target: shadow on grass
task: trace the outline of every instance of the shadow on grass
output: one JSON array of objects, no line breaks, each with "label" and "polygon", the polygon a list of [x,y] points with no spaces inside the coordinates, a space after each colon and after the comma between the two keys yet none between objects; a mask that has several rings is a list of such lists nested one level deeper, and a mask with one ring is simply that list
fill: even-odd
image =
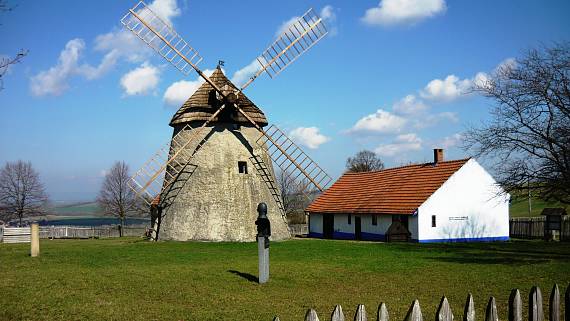
[{"label": "shadow on grass", "polygon": [[251,282],[253,282],[258,283],[259,281],[258,277],[255,276],[251,274],[247,273],[240,272],[235,270],[228,270],[227,272],[237,275]]},{"label": "shadow on grass", "polygon": [[551,262],[570,262],[570,248],[560,244],[541,242],[516,241],[503,243],[458,243],[436,244],[426,244],[411,246],[410,244],[392,245],[400,250],[425,254],[427,259],[451,263],[470,264],[480,264],[485,265],[490,264],[513,265],[518,265],[537,264]]}]

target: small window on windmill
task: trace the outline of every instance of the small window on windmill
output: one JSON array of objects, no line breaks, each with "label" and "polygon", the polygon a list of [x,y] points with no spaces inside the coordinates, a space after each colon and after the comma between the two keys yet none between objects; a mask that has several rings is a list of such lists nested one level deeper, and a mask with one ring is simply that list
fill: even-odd
[{"label": "small window on windmill", "polygon": [[238,161],[238,172],[242,174],[246,174],[248,173],[247,168],[247,162],[243,161]]},{"label": "small window on windmill", "polygon": [[436,227],[436,215],[432,215],[432,227]]}]

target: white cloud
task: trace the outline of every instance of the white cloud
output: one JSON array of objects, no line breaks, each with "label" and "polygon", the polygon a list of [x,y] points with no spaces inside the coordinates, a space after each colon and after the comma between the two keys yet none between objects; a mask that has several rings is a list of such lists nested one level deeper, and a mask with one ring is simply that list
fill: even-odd
[{"label": "white cloud", "polygon": [[458,123],[459,119],[456,112],[443,112],[435,114],[425,114],[421,117],[414,120],[414,128],[421,129],[435,126],[442,122],[453,123]]},{"label": "white cloud", "polygon": [[105,57],[101,63],[96,67],[86,64],[79,64],[83,52],[85,48],[85,42],[81,39],[77,38],[69,41],[61,52],[57,64],[47,70],[41,71],[36,75],[31,77],[30,88],[33,94],[36,96],[55,95],[54,96],[60,95],[69,88],[68,79],[73,76],[81,76],[89,80],[95,79],[101,76],[110,69],[116,63],[116,56]]},{"label": "white cloud", "polygon": [[326,6],[322,8],[320,12],[320,16],[323,20],[323,21],[329,32],[328,35],[331,36],[336,36],[338,33],[338,28],[336,23],[337,17],[336,12],[339,10],[330,5],[326,5]]},{"label": "white cloud", "polygon": [[[69,87],[69,81],[71,77],[78,76],[90,80],[96,79],[102,76],[112,69],[120,59],[133,63],[141,63],[150,57],[152,50],[130,32],[122,29],[96,36],[94,43],[94,49],[99,52],[105,53],[99,65],[93,66],[87,63],[79,64],[86,46],[83,39],[73,39],[69,41],[61,52],[56,65],[31,77],[30,82],[31,93],[36,96],[55,95],[62,95]],[[155,0],[149,6],[154,12],[170,23],[172,18],[180,15],[181,11],[177,5],[176,0]]]},{"label": "white cloud", "polygon": [[[182,80],[172,83],[166,90],[163,97],[165,104],[176,107],[180,107],[205,81],[202,77],[198,76],[196,80],[190,81]],[[203,71],[204,74],[209,76],[213,73],[214,69],[207,69]],[[221,72],[224,72],[223,68]]]},{"label": "white cloud", "polygon": [[[337,9],[330,5],[327,5],[320,10],[319,15],[321,17],[329,32],[329,36],[333,36],[337,34],[338,30],[336,26],[336,21],[337,17],[336,13]],[[281,24],[278,28],[275,34],[275,38],[279,36],[286,31],[291,26],[302,17],[294,16],[289,19]],[[302,22],[303,26],[307,26],[306,22]]]},{"label": "white cloud", "polygon": [[192,81],[180,80],[182,81],[175,82],[170,85],[165,92],[163,98],[165,104],[176,107],[180,107],[200,86],[204,81],[196,80]]},{"label": "white cloud", "polygon": [[311,149],[316,149],[322,144],[330,141],[330,138],[325,136],[320,133],[318,127],[298,127],[290,132],[291,139],[292,139],[300,144],[305,146]]},{"label": "white cloud", "polygon": [[135,68],[127,73],[121,78],[120,83],[124,90],[126,95],[142,95],[147,94],[151,91],[155,89],[158,84],[159,80],[159,69],[147,63],[143,63],[140,67]]},{"label": "white cloud", "polygon": [[395,133],[400,132],[407,122],[408,121],[404,118],[387,111],[380,109],[378,109],[376,113],[368,115],[360,119],[352,128],[349,132],[373,132],[385,134]]},{"label": "white cloud", "polygon": [[449,75],[444,79],[435,79],[429,82],[421,92],[421,96],[426,99],[437,101],[443,101],[448,102],[456,99],[463,95],[471,88],[472,84],[472,80],[468,79],[460,80],[457,76],[453,75]]},{"label": "white cloud", "polygon": [[436,142],[432,146],[432,148],[439,148],[448,149],[452,147],[456,146],[462,142],[463,140],[463,136],[459,133],[458,133],[448,136],[447,136]]},{"label": "white cloud", "polygon": [[415,95],[408,95],[399,101],[393,105],[393,110],[395,113],[409,115],[417,114],[421,113],[425,111],[429,108],[422,100],[417,99]]},{"label": "white cloud", "polygon": [[381,0],[378,6],[367,10],[361,20],[368,25],[395,25],[399,24],[406,25],[412,25],[422,20],[435,16],[444,12],[447,8],[445,0]]},{"label": "white cloud", "polygon": [[155,0],[148,6],[155,14],[161,18],[166,22],[172,26],[172,18],[179,16],[181,13],[181,9],[177,5],[177,0]]},{"label": "white cloud", "polygon": [[231,79],[231,82],[235,84],[237,86],[243,86],[247,80],[251,77],[258,71],[262,68],[260,64],[257,60],[253,60],[250,64],[235,72]]},{"label": "white cloud", "polygon": [[385,156],[390,157],[395,156],[401,153],[409,151],[416,151],[421,149],[422,145],[422,139],[418,137],[415,133],[409,133],[407,134],[398,135],[392,143],[388,144],[382,144],[377,147],[374,152],[381,156]]}]

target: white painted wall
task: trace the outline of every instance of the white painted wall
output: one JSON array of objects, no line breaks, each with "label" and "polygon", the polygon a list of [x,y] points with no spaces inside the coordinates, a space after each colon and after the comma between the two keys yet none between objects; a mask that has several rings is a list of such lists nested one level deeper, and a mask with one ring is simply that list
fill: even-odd
[{"label": "white painted wall", "polygon": [[323,232],[323,219],[322,214],[310,214],[309,219],[309,233],[315,233],[322,234]]},{"label": "white painted wall", "polygon": [[[418,238],[419,242],[441,240],[464,239],[509,238],[509,195],[505,194],[498,196],[501,189],[487,171],[475,160],[471,159],[455,173],[433,194],[421,205],[418,211]],[[436,227],[432,227],[432,215],[436,215]],[[410,229],[414,226],[410,220]]]},{"label": "white painted wall", "polygon": [[360,215],[361,219],[362,229],[361,229],[363,233],[368,233],[381,235],[385,235],[388,229],[392,223],[392,215],[377,215],[377,225],[372,225],[372,215],[366,215],[362,214],[364,215]]},{"label": "white painted wall", "polygon": [[335,215],[334,220],[334,232],[350,233],[354,234],[354,215],[352,215],[351,220],[351,224],[348,224],[348,214],[333,214]]}]

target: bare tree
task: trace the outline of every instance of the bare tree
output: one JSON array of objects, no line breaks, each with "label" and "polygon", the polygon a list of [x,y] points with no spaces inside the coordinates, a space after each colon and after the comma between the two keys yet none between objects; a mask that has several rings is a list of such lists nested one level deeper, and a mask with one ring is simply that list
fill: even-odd
[{"label": "bare tree", "polygon": [[347,159],[346,166],[347,171],[352,172],[367,172],[371,171],[380,170],[384,168],[384,163],[373,151],[363,150],[359,152],[353,157],[350,157]]},{"label": "bare tree", "polygon": [[129,187],[128,183],[130,179],[129,171],[129,167],[125,162],[117,161],[105,176],[101,189],[97,198],[97,202],[107,215],[116,216],[120,221],[120,236],[123,236],[123,229],[127,215],[132,215],[140,213],[142,210],[141,203],[133,190]]},{"label": "bare tree", "polygon": [[490,123],[483,124],[478,128],[472,127],[466,132],[465,148],[474,151],[476,156],[488,156],[495,161],[494,168],[503,187],[508,191],[520,191],[531,185],[538,195],[547,200],[555,200],[570,205],[570,43],[556,44],[549,48],[532,49],[525,53],[523,57],[510,64],[505,64],[501,67],[484,82],[476,84],[475,90],[495,102],[491,111],[492,119]]},{"label": "bare tree", "polygon": [[280,191],[281,199],[283,203],[283,206],[286,216],[299,210],[300,206],[303,206],[299,200],[299,190],[297,183],[290,176],[280,170],[277,175],[277,178]]},{"label": "bare tree", "polygon": [[19,224],[22,225],[22,219],[27,216],[44,214],[48,198],[43,185],[40,180],[39,175],[32,167],[31,162],[24,162],[20,160],[13,163],[7,162],[0,172],[0,216],[6,221],[15,218],[19,218]]},{"label": "bare tree", "polygon": [[[0,58],[0,91],[2,91],[4,87],[3,86],[3,82],[4,76],[8,71],[10,66],[21,62],[21,60],[30,52],[27,50],[21,49],[15,56],[11,57],[4,57]],[[0,12],[8,12],[14,10],[15,6],[11,6],[5,0],[0,0]]]}]

